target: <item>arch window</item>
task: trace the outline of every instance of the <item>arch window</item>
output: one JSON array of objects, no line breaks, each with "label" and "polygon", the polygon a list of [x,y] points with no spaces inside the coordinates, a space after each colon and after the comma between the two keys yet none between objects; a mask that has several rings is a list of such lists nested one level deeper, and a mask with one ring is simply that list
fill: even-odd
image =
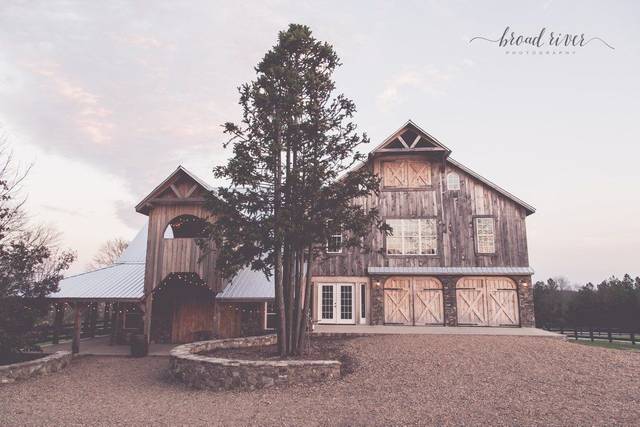
[{"label": "arch window", "polygon": [[201,238],[206,236],[207,222],[201,218],[191,215],[180,215],[169,222],[164,232],[164,239],[183,238]]}]

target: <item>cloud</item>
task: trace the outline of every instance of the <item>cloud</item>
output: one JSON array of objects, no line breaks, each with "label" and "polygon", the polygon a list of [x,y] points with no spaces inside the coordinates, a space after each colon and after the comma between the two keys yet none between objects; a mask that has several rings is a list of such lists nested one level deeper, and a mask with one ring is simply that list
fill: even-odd
[{"label": "cloud", "polygon": [[451,68],[445,71],[431,65],[414,69],[410,69],[399,72],[386,82],[385,86],[381,93],[376,98],[377,105],[381,110],[386,111],[395,106],[402,103],[409,96],[417,91],[422,95],[439,96],[445,93],[447,84],[458,70]]}]

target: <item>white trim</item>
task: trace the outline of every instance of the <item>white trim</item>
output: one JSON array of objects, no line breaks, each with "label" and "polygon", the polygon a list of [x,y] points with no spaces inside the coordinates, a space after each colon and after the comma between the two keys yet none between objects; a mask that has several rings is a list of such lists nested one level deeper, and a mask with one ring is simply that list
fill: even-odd
[{"label": "white trim", "polygon": [[[355,301],[356,303],[355,287],[355,283],[348,283],[343,282],[339,283],[317,283],[317,323],[322,324],[356,324],[356,310]],[[351,290],[351,319],[341,319],[341,301],[342,303],[341,291],[343,286],[348,286]],[[332,301],[333,309],[331,318],[323,318],[323,287],[330,287],[331,289]]]},{"label": "white trim", "polygon": [[339,251],[330,251],[329,248],[329,241],[327,241],[326,247],[325,249],[327,254],[341,254],[343,251],[342,243],[343,237],[342,233],[333,234],[329,236],[329,239],[336,238],[334,237],[339,237],[340,239],[340,247]]}]

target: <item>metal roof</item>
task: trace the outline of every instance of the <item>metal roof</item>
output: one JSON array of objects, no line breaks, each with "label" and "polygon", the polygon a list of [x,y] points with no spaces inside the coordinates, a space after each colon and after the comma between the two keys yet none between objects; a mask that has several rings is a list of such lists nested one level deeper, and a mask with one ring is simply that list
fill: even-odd
[{"label": "metal roof", "polygon": [[215,297],[223,301],[242,300],[270,300],[275,298],[275,287],[273,273],[268,280],[262,271],[254,271],[247,267],[236,274],[222,292]]},{"label": "metal roof", "polygon": [[[141,300],[144,295],[144,278],[147,243],[148,224],[144,225],[114,265],[93,271],[65,278],[59,282],[59,291],[48,297],[54,299],[65,299],[88,300],[100,299],[105,300]],[[262,272],[253,271],[249,268],[245,268],[236,275],[216,298],[228,301],[251,300],[262,301],[274,299],[274,283],[273,276],[268,280]]]},{"label": "metal roof", "polygon": [[140,300],[144,295],[144,282],[147,236],[148,224],[144,225],[115,264],[104,268],[65,278],[59,282],[59,291],[48,297],[55,299],[73,299],[132,300]]},{"label": "metal roof", "polygon": [[146,252],[148,229],[148,221],[128,245],[126,249],[116,262],[116,264],[129,263],[145,263],[146,259]]},{"label": "metal roof", "polygon": [[534,270],[529,267],[368,267],[368,273],[373,274],[413,275],[521,275],[528,276],[534,274]]}]

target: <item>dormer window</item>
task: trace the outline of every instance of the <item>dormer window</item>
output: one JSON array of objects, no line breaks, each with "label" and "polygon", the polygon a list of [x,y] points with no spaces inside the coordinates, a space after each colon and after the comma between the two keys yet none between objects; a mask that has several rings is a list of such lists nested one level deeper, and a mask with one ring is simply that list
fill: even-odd
[{"label": "dormer window", "polygon": [[447,190],[452,191],[459,191],[460,189],[460,178],[458,174],[453,172],[451,172],[447,174],[446,184],[447,182]]}]

